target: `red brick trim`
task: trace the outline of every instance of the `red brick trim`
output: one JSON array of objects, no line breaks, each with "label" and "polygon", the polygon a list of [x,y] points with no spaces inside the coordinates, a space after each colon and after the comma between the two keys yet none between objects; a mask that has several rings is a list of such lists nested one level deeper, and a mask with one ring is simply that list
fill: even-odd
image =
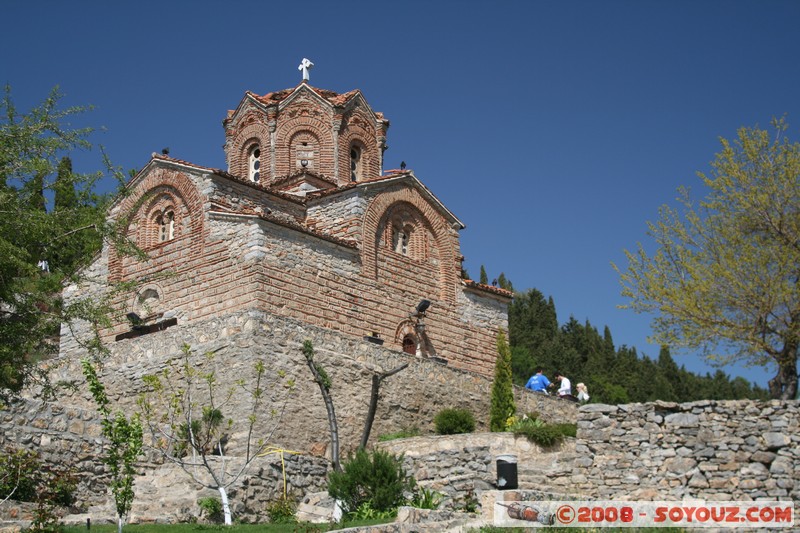
[{"label": "red brick trim", "polygon": [[[177,237],[190,240],[190,253],[194,256],[202,253],[205,240],[203,218],[203,199],[192,180],[183,173],[172,169],[155,167],[147,175],[139,181],[134,189],[120,204],[120,218],[130,238],[138,238],[140,234],[138,230],[134,232],[134,226],[145,223],[152,202],[161,194],[167,193],[175,202],[175,208],[191,219],[185,232]],[[112,246],[109,251],[109,283],[124,280],[123,263],[122,258],[116,249]],[[135,242],[140,246],[150,244],[146,242]]]},{"label": "red brick trim", "polygon": [[407,202],[416,208],[429,226],[433,234],[440,255],[439,268],[439,279],[440,299],[454,304],[456,296],[456,288],[460,282],[455,267],[459,253],[457,239],[451,233],[451,229],[440,213],[435,209],[413,188],[406,185],[401,188],[379,194],[372,201],[368,207],[363,218],[362,249],[362,275],[371,279],[377,279],[377,257],[380,225],[386,213],[398,202]]}]

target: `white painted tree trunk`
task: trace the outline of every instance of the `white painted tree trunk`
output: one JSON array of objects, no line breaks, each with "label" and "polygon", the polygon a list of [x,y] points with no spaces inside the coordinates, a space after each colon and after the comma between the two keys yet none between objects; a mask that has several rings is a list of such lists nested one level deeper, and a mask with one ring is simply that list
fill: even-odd
[{"label": "white painted tree trunk", "polygon": [[123,518],[122,516],[118,516],[118,533],[122,533],[123,525]]},{"label": "white painted tree trunk", "polygon": [[220,495],[223,508],[224,518],[224,525],[228,526],[232,525],[232,521],[230,508],[227,493],[224,487],[218,487]]}]

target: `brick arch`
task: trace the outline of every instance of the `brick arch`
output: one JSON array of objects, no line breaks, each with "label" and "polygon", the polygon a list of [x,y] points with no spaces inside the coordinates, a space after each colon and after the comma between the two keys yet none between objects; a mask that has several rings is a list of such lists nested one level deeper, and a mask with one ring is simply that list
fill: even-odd
[{"label": "brick arch", "polygon": [[362,249],[361,257],[362,263],[362,275],[372,279],[377,279],[377,259],[380,224],[388,211],[400,202],[406,202],[417,209],[429,227],[431,231],[440,255],[439,266],[439,287],[441,299],[451,303],[455,303],[458,278],[454,265],[457,250],[447,222],[415,189],[408,187],[380,194],[374,198],[367,208],[363,218]]},{"label": "brick arch", "polygon": [[[363,112],[354,112],[343,119],[344,125],[340,133],[339,142],[341,148],[339,155],[339,168],[350,169],[350,147],[356,142],[362,149],[362,162],[364,169],[363,175],[365,179],[376,177],[380,174],[380,161],[373,118],[371,123],[369,117]],[[353,123],[352,119],[357,116],[361,121],[357,124]],[[347,181],[351,180],[347,171]]]},{"label": "brick arch", "polygon": [[247,151],[253,142],[258,142],[261,148],[262,160],[261,164],[263,169],[267,169],[271,168],[270,153],[270,135],[268,127],[262,123],[252,123],[239,131],[231,142],[228,149],[229,165],[229,172],[237,176],[248,177],[248,156]]},{"label": "brick arch", "polygon": [[276,137],[276,151],[275,155],[276,163],[275,167],[278,175],[290,174],[296,170],[292,165],[290,140],[303,131],[310,131],[319,141],[319,156],[320,162],[315,170],[323,174],[332,175],[333,147],[333,140],[331,126],[321,119],[310,114],[295,116],[280,125]]},{"label": "brick arch", "polygon": [[395,331],[394,340],[395,344],[402,348],[404,340],[408,336],[412,337],[417,345],[419,344],[419,339],[415,327],[414,322],[409,319],[405,319],[399,323]]},{"label": "brick arch", "polygon": [[[189,214],[189,223],[180,238],[190,239],[189,254],[194,255],[202,253],[205,238],[203,219],[203,199],[192,180],[182,172],[159,168],[152,171],[137,185],[132,193],[123,200],[115,211],[119,213],[117,217],[126,229],[126,234],[130,237],[135,237],[139,230],[134,231],[134,225],[138,224],[149,213],[149,209],[157,199],[159,194],[167,193],[174,198],[176,209],[182,206]],[[123,280],[122,258],[113,245],[109,248],[109,281],[113,282]]]}]

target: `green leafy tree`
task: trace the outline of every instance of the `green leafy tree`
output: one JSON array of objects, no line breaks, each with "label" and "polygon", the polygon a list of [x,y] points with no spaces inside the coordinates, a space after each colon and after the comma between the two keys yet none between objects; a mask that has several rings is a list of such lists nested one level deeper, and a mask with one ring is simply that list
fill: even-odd
[{"label": "green leafy tree", "polygon": [[481,265],[480,270],[480,274],[479,283],[486,285],[489,283],[488,278],[484,265]]},{"label": "green leafy tree", "polygon": [[82,368],[90,391],[102,417],[102,434],[109,442],[105,452],[104,463],[109,467],[111,474],[111,486],[118,518],[118,532],[121,533],[125,519],[130,511],[135,497],[134,482],[137,461],[143,453],[143,429],[138,412],[129,418],[121,411],[112,414],[109,399],[92,363],[87,359],[82,359]]},{"label": "green leafy tree", "polygon": [[[214,352],[208,352],[202,359],[193,356],[191,346],[183,345],[181,357],[173,361],[160,374],[143,376],[143,380],[148,390],[137,401],[152,439],[151,446],[167,460],[181,467],[193,481],[203,487],[218,491],[222,502],[225,525],[232,525],[232,519],[227,490],[246,477],[252,464],[269,447],[269,440],[280,422],[295,382],[280,371],[275,379],[276,386],[280,382],[286,390],[285,398],[271,407],[265,405],[266,365],[261,361],[256,361],[252,378],[239,380],[225,389],[218,378],[223,374],[222,367]],[[264,429],[267,433],[257,436],[257,431]],[[266,417],[271,420],[271,426],[267,427]],[[230,447],[234,456],[227,458]]]},{"label": "green leafy tree", "polygon": [[783,120],[775,120],[773,133],[756,128],[741,128],[735,141],[721,140],[722,148],[711,165],[710,175],[698,174],[709,193],[701,202],[694,202],[685,188],[680,191],[681,211],[663,205],[658,222],[648,223],[648,234],[656,241],[656,250],[651,254],[640,244],[636,252],[626,252],[629,267],[621,274],[622,294],[630,300],[626,307],[639,312],[655,313],[653,324],[655,341],[665,344],[704,350],[708,358],[720,365],[740,360],[753,365],[775,365],[778,373],[768,382],[772,398],[795,399],[798,391],[797,357],[800,346],[800,145],[785,138],[787,126]]},{"label": "green leafy tree", "polygon": [[505,431],[507,422],[516,412],[513,394],[512,369],[511,364],[511,350],[504,331],[500,329],[497,335],[497,347],[498,355],[495,366],[494,378],[491,391],[490,426],[490,431]]},{"label": "green leafy tree", "polygon": [[[81,268],[99,248],[104,237],[122,243],[122,234],[104,220],[108,198],[93,193],[100,178],[119,177],[117,172],[105,162],[106,169],[93,174],[69,174],[77,198],[68,205],[60,204],[58,209],[46,210],[46,192],[56,188],[54,176],[62,157],[74,150],[91,148],[88,138],[92,129],[71,129],[67,122],[73,116],[86,110],[79,107],[60,109],[59,104],[60,95],[56,88],[45,101],[25,114],[17,112],[7,85],[0,106],[0,399],[6,399],[30,383],[46,379],[44,371],[35,364],[58,350],[57,336],[62,323],[71,324],[79,320],[87,320],[92,324],[101,324],[108,312],[105,302],[80,299],[64,302],[60,295],[65,282],[80,282],[84,276]],[[88,342],[88,347],[97,347],[100,338],[96,336]]]}]

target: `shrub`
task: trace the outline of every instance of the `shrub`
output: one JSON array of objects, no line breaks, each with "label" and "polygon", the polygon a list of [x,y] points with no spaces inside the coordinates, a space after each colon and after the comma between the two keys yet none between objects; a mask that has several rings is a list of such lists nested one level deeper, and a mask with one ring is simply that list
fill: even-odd
[{"label": "shrub", "polygon": [[297,506],[295,502],[288,498],[281,497],[281,498],[268,504],[266,510],[270,523],[293,523],[297,522],[296,515],[295,515]]},{"label": "shrub", "polygon": [[523,435],[530,441],[544,447],[552,446],[561,442],[565,436],[575,437],[577,428],[575,424],[566,423],[550,424],[545,423],[537,418],[523,418],[511,426],[510,430],[516,435]]},{"label": "shrub", "polygon": [[475,419],[472,413],[465,409],[444,409],[437,414],[434,420],[437,434],[445,435],[468,433],[474,431],[475,427]]},{"label": "shrub", "polygon": [[223,518],[223,507],[220,499],[215,497],[207,497],[198,499],[198,504],[201,509],[201,515],[205,515],[207,519],[213,522],[221,522]]},{"label": "shrub", "polygon": [[381,442],[389,441],[397,439],[415,437],[420,435],[420,430],[416,427],[410,427],[393,433],[381,435],[377,438]]},{"label": "shrub", "polygon": [[68,471],[52,469],[41,462],[38,453],[21,449],[17,449],[8,447],[4,454],[0,454],[0,500],[7,498],[23,502],[45,502],[52,506],[70,506],[75,502],[74,493],[77,485],[73,474]]},{"label": "shrub", "polygon": [[371,509],[380,512],[394,509],[406,502],[405,493],[411,493],[415,484],[414,479],[406,474],[402,465],[402,456],[398,457],[384,451],[376,450],[371,453],[361,449],[343,464],[342,472],[331,471],[328,478],[328,492],[332,497],[342,501],[342,506],[345,513],[355,512],[365,503],[369,503]]},{"label": "shrub", "polygon": [[36,502],[37,490],[37,473],[41,466],[36,453],[24,450],[16,450],[12,448],[6,448],[5,453],[0,455],[0,500],[10,498],[17,501],[28,502]]}]

